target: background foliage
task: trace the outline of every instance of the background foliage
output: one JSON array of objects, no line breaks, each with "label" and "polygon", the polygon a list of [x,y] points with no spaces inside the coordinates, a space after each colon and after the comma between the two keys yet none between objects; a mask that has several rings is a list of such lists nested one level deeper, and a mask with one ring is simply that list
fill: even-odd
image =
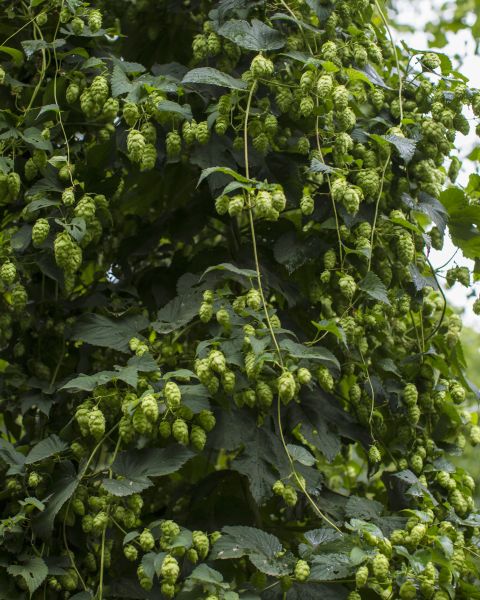
[{"label": "background foliage", "polygon": [[467,407],[478,392],[467,376],[460,339],[461,319],[447,306],[437,278],[469,286],[471,273],[461,267],[438,273],[428,262],[429,249],[441,247],[446,225],[467,258],[479,259],[478,175],[473,173],[466,188],[455,184],[460,165],[455,148],[455,134],[470,129],[465,109],[480,115],[480,97],[444,54],[393,46],[386,16],[379,2],[222,0],[218,2],[97,2],[35,0],[9,3],[1,22],[0,116],[1,292],[1,465],[5,486],[1,494],[0,597],[7,599],[176,598],[270,599],[479,598],[479,517],[473,499],[475,484],[468,472],[449,459],[480,440],[477,413]]}]

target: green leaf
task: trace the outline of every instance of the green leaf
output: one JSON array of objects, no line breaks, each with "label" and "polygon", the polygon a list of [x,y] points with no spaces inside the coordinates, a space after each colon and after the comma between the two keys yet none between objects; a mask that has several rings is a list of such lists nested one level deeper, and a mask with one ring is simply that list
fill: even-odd
[{"label": "green leaf", "polygon": [[157,313],[157,321],[150,323],[154,330],[163,334],[170,333],[182,327],[198,316],[198,312],[201,302],[201,294],[187,294],[176,297],[169,302]]},{"label": "green leaf", "polygon": [[446,227],[448,216],[447,212],[443,205],[435,198],[429,195],[424,192],[420,192],[418,204],[414,208],[414,210],[421,212],[427,215],[431,220],[439,229],[443,233]]},{"label": "green leaf", "polygon": [[53,484],[49,489],[50,495],[46,503],[47,507],[44,511],[32,519],[32,528],[35,534],[44,539],[49,538],[52,532],[55,517],[63,506],[73,495],[80,482],[76,475],[75,471],[71,462],[67,461],[61,463]]},{"label": "green leaf", "polygon": [[290,457],[301,464],[307,466],[313,466],[316,462],[316,460],[312,454],[308,450],[301,446],[291,444],[287,444],[287,447]]},{"label": "green leaf", "polygon": [[119,66],[115,65],[113,69],[111,80],[112,97],[117,97],[121,95],[130,93],[134,86],[127,76],[124,70]]},{"label": "green leaf", "polygon": [[221,87],[225,87],[230,89],[243,90],[247,88],[247,83],[239,79],[234,78],[230,75],[211,67],[201,67],[190,70],[183,78],[181,83],[186,84],[204,84],[213,85]]},{"label": "green leaf", "polygon": [[42,133],[40,129],[33,127],[29,127],[23,131],[20,135],[25,142],[31,145],[35,148],[52,152],[53,148],[50,140],[46,140],[42,137]]},{"label": "green leaf", "polygon": [[222,537],[214,544],[211,557],[213,560],[239,558],[243,556],[248,556],[252,563],[263,573],[273,576],[280,576],[288,574],[291,570],[292,566],[292,558],[289,554],[277,558],[278,554],[282,551],[282,546],[278,538],[266,532],[252,527],[240,526],[227,526],[222,529]]},{"label": "green leaf", "polygon": [[352,68],[345,68],[345,72],[349,79],[353,81],[357,80],[358,81],[362,81],[368,84],[371,88],[375,87],[370,77],[368,77],[364,71],[359,70]]},{"label": "green leaf", "polygon": [[381,87],[385,89],[391,89],[385,82],[382,77],[381,77],[373,66],[368,63],[365,67],[356,69],[357,72],[365,74],[369,81],[376,86]]},{"label": "green leaf", "polygon": [[313,158],[310,165],[310,171],[314,172],[333,173],[335,172],[335,169],[332,167],[317,159],[318,158]]},{"label": "green leaf", "polygon": [[22,469],[25,462],[25,457],[22,453],[18,452],[12,444],[8,441],[0,437],[0,458],[8,465],[12,467],[16,467]]},{"label": "green leaf", "polygon": [[[188,579],[205,584],[210,584],[216,586],[222,584],[223,580],[223,575],[219,572],[205,564],[200,564],[202,565],[197,566],[189,576]],[[228,584],[226,587],[228,588]]]},{"label": "green leaf", "polygon": [[82,374],[72,379],[59,388],[61,390],[84,391],[91,391],[98,386],[110,382],[113,378],[116,372],[112,371],[103,371],[93,375],[88,375]]},{"label": "green leaf", "polygon": [[[240,421],[236,421],[235,426],[243,441],[244,449],[242,453],[236,457],[232,464],[232,468],[246,476],[249,482],[250,490],[255,500],[260,503],[271,496],[273,483],[277,480],[279,472],[288,470],[288,461],[285,452],[278,439],[269,431],[263,428],[255,427],[254,432],[244,430]],[[232,432],[230,427],[226,432],[226,436],[232,437]]]},{"label": "green leaf", "polygon": [[228,167],[214,166],[216,167],[210,167],[203,170],[199,179],[197,186],[198,187],[202,181],[214,173],[220,173],[231,176],[236,180],[243,183],[250,183],[253,181],[238,173],[234,170]]},{"label": "green leaf", "polygon": [[312,561],[310,576],[310,581],[315,581],[319,582],[326,581],[330,581],[349,577],[353,570],[349,556],[342,553],[333,553],[329,554],[324,554],[316,555]]},{"label": "green leaf", "polygon": [[174,445],[162,449],[158,448],[148,448],[140,450],[131,450],[121,453],[116,459],[111,467],[113,472],[132,481],[138,481],[142,478],[155,477],[167,475],[179,470],[195,454],[190,450],[182,446]]},{"label": "green leaf", "polygon": [[25,464],[31,464],[38,462],[56,454],[60,454],[68,448],[68,444],[60,439],[57,435],[53,434],[51,435],[34,446],[25,458]]},{"label": "green leaf", "polygon": [[346,343],[346,336],[344,331],[337,324],[335,320],[323,320],[319,322],[312,321],[312,325],[320,332],[326,332],[331,333],[341,341],[341,342]]},{"label": "green leaf", "polygon": [[276,13],[269,18],[273,21],[277,20],[282,21],[287,21],[296,24],[299,29],[305,29],[317,34],[322,33],[319,29],[310,24],[298,19],[284,13]]},{"label": "green leaf", "polygon": [[154,484],[146,477],[140,477],[136,479],[103,479],[102,486],[107,492],[117,497],[126,497],[138,493],[140,493]]},{"label": "green leaf", "polygon": [[59,113],[60,109],[58,105],[54,103],[46,105],[45,105],[40,109],[36,118],[36,121],[42,115],[48,112],[54,112]]},{"label": "green leaf", "polygon": [[368,295],[372,298],[388,305],[390,305],[390,302],[388,298],[386,286],[384,284],[376,274],[371,271],[369,271],[363,280],[359,283],[358,287]]},{"label": "green leaf", "polygon": [[389,142],[395,147],[399,154],[402,159],[407,163],[413,158],[415,151],[417,142],[415,140],[395,135],[388,134],[390,135],[380,136]]},{"label": "green leaf", "polygon": [[291,425],[292,430],[298,427],[301,433],[309,443],[314,445],[324,455],[328,462],[332,462],[336,457],[340,451],[341,447],[340,437],[329,424],[322,413],[321,405],[318,407],[318,401],[313,410],[306,404],[292,406],[288,415],[288,421]]},{"label": "green leaf", "polygon": [[249,269],[242,269],[235,266],[229,263],[221,263],[221,264],[209,267],[204,272],[201,277],[201,279],[208,273],[214,271],[225,271],[239,276],[244,277],[249,279],[258,277],[256,271]]},{"label": "green leaf", "polygon": [[48,573],[48,568],[45,562],[41,557],[35,556],[29,556],[23,564],[19,565],[12,565],[8,566],[7,571],[11,576],[20,576],[24,581],[31,595],[34,593],[47,577]]},{"label": "green leaf", "polygon": [[21,42],[24,52],[28,59],[30,59],[34,53],[39,50],[43,50],[57,48],[61,47],[65,45],[66,41],[65,39],[57,39],[52,42],[47,42],[42,39],[40,40],[25,40]]},{"label": "green leaf", "polygon": [[76,321],[72,334],[72,339],[79,340],[94,346],[106,347],[114,349],[121,352],[129,352],[129,340],[138,336],[139,332],[148,327],[148,321],[144,316],[138,315],[114,320],[99,314],[84,314]]},{"label": "green leaf", "polygon": [[302,237],[295,231],[288,231],[277,238],[273,249],[275,260],[284,266],[290,275],[305,264],[312,261],[316,261],[321,250],[322,246],[320,241],[317,236],[311,236],[306,238]]},{"label": "green leaf", "polygon": [[177,115],[189,121],[191,121],[193,117],[191,108],[189,104],[185,104],[181,105],[176,102],[168,100],[161,100],[157,105],[157,112],[163,112]]},{"label": "green leaf", "polygon": [[25,210],[24,208],[25,213],[33,213],[44,208],[55,206],[60,206],[61,202],[45,198],[34,200],[26,205]]},{"label": "green leaf", "polygon": [[12,58],[15,65],[19,66],[23,63],[24,59],[22,52],[17,49],[5,46],[0,46],[0,52],[2,52],[8,54]]},{"label": "green leaf", "polygon": [[281,341],[280,344],[281,348],[287,351],[293,358],[301,358],[309,360],[318,361],[325,365],[340,369],[340,364],[338,360],[331,351],[326,348],[318,346],[314,346],[308,347],[304,345],[287,338]]},{"label": "green leaf", "polygon": [[166,553],[164,552],[157,553],[151,552],[147,552],[142,558],[141,563],[146,576],[152,581],[155,575],[159,576],[161,571],[161,567],[163,563]]},{"label": "green leaf", "polygon": [[346,505],[346,515],[349,517],[353,517],[370,520],[380,516],[383,512],[383,505],[377,501],[352,495],[350,496]]},{"label": "green leaf", "polygon": [[231,20],[222,25],[218,31],[219,34],[228,39],[237,45],[248,50],[260,51],[277,50],[283,47],[286,41],[281,33],[265,24],[254,18],[251,25],[247,21],[241,20]]}]

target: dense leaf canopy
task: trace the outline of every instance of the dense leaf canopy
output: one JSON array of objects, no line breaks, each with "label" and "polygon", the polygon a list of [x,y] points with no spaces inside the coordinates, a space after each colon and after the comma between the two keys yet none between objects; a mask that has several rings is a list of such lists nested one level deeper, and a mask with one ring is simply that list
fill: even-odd
[{"label": "dense leaf canopy", "polygon": [[376,0],[156,0],[16,0],[8,3],[0,20],[0,216],[0,466],[4,487],[0,497],[0,599],[154,599],[263,600],[479,599],[480,516],[474,505],[474,479],[449,459],[480,439],[477,415],[467,407],[478,391],[467,379],[460,341],[461,319],[447,305],[439,280],[470,286],[470,273],[464,266],[435,270],[429,260],[430,248],[441,248],[447,227],[467,258],[480,259],[480,176],[472,175],[466,188],[455,184],[460,168],[455,134],[468,132],[472,114],[480,117],[480,95],[444,54],[394,46],[385,8]]}]

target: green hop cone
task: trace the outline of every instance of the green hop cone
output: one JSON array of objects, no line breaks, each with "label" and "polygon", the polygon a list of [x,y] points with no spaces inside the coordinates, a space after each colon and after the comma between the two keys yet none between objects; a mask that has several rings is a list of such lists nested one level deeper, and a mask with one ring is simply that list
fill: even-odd
[{"label": "green hop cone", "polygon": [[225,373],[226,369],[226,362],[224,354],[218,350],[212,350],[209,355],[208,359],[208,363],[211,370],[220,374]]},{"label": "green hop cone", "polygon": [[241,195],[236,195],[231,197],[229,201],[228,208],[228,212],[231,217],[240,215],[243,211],[245,202],[244,201],[244,197]]},{"label": "green hop cone", "polygon": [[158,420],[159,413],[157,400],[153,394],[148,394],[142,398],[141,403],[141,408],[143,412],[149,421],[154,422]]},{"label": "green hop cone", "polygon": [[94,517],[93,520],[93,530],[99,533],[103,531],[107,526],[108,524],[109,518],[107,513],[103,511],[99,511]]},{"label": "green hop cone", "polygon": [[342,197],[342,201],[348,213],[352,215],[357,213],[359,209],[361,201],[361,196],[358,190],[353,187],[348,187],[344,192]]},{"label": "green hop cone", "polygon": [[88,417],[88,427],[90,432],[93,437],[97,440],[101,439],[105,433],[105,417],[100,409],[93,409],[90,413]]},{"label": "green hop cone", "polygon": [[429,53],[424,54],[422,58],[422,63],[427,69],[432,70],[433,70],[439,67],[441,63],[439,56],[437,54],[429,52]]},{"label": "green hop cone", "polygon": [[171,435],[172,432],[170,423],[167,421],[161,421],[159,425],[159,435],[164,439],[168,439]]},{"label": "green hop cone", "polygon": [[372,571],[375,577],[380,581],[384,581],[388,577],[390,566],[388,558],[382,553],[377,553],[374,557],[372,561]]},{"label": "green hop cone", "polygon": [[168,381],[165,386],[164,390],[164,394],[167,405],[170,410],[175,411],[180,406],[181,400],[181,391],[179,387],[176,383],[172,381]]},{"label": "green hop cone", "polygon": [[334,41],[327,41],[322,45],[321,50],[321,55],[323,59],[327,61],[336,62],[337,58],[337,47]]},{"label": "green hop cone", "polygon": [[274,65],[272,61],[266,57],[261,54],[257,54],[253,59],[250,66],[250,70],[254,78],[267,78],[273,75],[274,69]]},{"label": "green hop cone", "polygon": [[193,120],[192,122],[185,121],[182,126],[182,136],[184,141],[187,145],[191,145],[196,139],[196,124]]},{"label": "green hop cone", "polygon": [[42,245],[48,237],[50,230],[50,225],[48,220],[43,218],[39,218],[35,223],[32,228],[32,242],[34,247],[38,247]]},{"label": "green hop cone", "polygon": [[294,398],[296,390],[295,380],[293,374],[288,371],[284,371],[277,380],[279,396],[283,403],[287,404]]},{"label": "green hop cone", "polygon": [[196,417],[199,424],[206,432],[210,432],[215,427],[216,421],[214,414],[210,411],[206,410],[202,410]]},{"label": "green hop cone", "polygon": [[27,484],[29,488],[33,488],[33,489],[37,487],[41,481],[41,477],[38,473],[34,472],[31,472],[28,477]]},{"label": "green hop cone", "polygon": [[74,189],[71,187],[65,189],[62,194],[62,201],[65,206],[72,206],[75,202],[75,198]]},{"label": "green hop cone", "polygon": [[11,197],[15,200],[18,196],[20,191],[21,185],[21,180],[19,174],[15,172],[10,172],[7,176],[7,185],[8,191]]},{"label": "green hop cone", "polygon": [[107,80],[104,76],[100,75],[94,78],[90,87],[90,92],[93,100],[98,106],[103,106],[109,96],[109,85]]},{"label": "green hop cone", "polygon": [[24,167],[24,171],[25,177],[27,181],[31,181],[37,177],[38,173],[38,169],[35,163],[32,158],[29,158],[26,162]]},{"label": "green hop cone", "polygon": [[294,571],[294,576],[297,581],[303,582],[307,580],[310,575],[310,568],[308,564],[305,560],[298,560],[295,566]]},{"label": "green hop cone", "polygon": [[207,144],[210,139],[210,133],[207,121],[204,121],[197,124],[195,130],[195,135],[197,142],[203,145]]},{"label": "green hop cone", "polygon": [[180,569],[177,560],[172,556],[167,554],[163,561],[160,571],[160,576],[168,582],[173,583],[177,580],[180,572]]},{"label": "green hop cone", "polygon": [[200,306],[199,311],[199,316],[200,320],[204,323],[208,323],[212,318],[213,314],[213,308],[211,304],[207,302],[203,302]]},{"label": "green hop cone", "polygon": [[302,367],[298,369],[297,374],[297,378],[300,384],[304,385],[308,385],[312,379],[312,375],[309,369],[305,368],[306,367]]},{"label": "green hop cone", "polygon": [[70,25],[72,30],[75,35],[80,35],[83,33],[84,27],[84,21],[79,17],[75,17],[71,20]]},{"label": "green hop cone", "polygon": [[409,383],[405,387],[403,391],[403,398],[407,406],[416,405],[418,400],[418,390],[414,384]]},{"label": "green hop cone", "polygon": [[204,449],[206,442],[207,438],[205,430],[201,427],[197,425],[193,425],[191,429],[190,438],[190,442],[194,449],[200,452]]},{"label": "green hop cone", "polygon": [[355,582],[357,587],[359,588],[363,587],[367,584],[369,573],[368,567],[365,565],[361,565],[361,566],[357,568],[355,575]]},{"label": "green hop cone", "polygon": [[140,163],[142,158],[143,153],[145,146],[145,139],[139,130],[132,129],[129,133],[127,137],[127,148],[130,159],[133,162]]},{"label": "green hop cone", "polygon": [[80,217],[84,219],[87,223],[91,221],[95,215],[96,208],[94,200],[90,196],[84,195],[78,202],[74,209],[74,213],[76,217]]},{"label": "green hop cone", "polygon": [[125,102],[123,109],[123,117],[126,123],[131,127],[133,127],[139,118],[139,112],[138,108],[136,104],[131,102]]},{"label": "green hop cone", "polygon": [[102,119],[109,121],[113,121],[116,117],[118,113],[119,109],[119,103],[117,99],[113,98],[108,98],[103,105],[101,115]]},{"label": "green hop cone", "polygon": [[381,460],[381,454],[377,446],[376,445],[372,445],[369,449],[369,450],[368,454],[369,462],[373,464],[379,463]]},{"label": "green hop cone", "polygon": [[127,544],[123,549],[124,555],[127,559],[128,561],[133,562],[137,560],[138,556],[138,551],[136,547],[131,544]]},{"label": "green hop cone", "polygon": [[332,391],[334,387],[334,380],[328,368],[324,366],[318,368],[316,375],[317,375],[317,379],[320,385],[324,390],[328,391]]},{"label": "green hop cone", "polygon": [[318,97],[323,101],[328,98],[331,94],[333,89],[333,81],[331,75],[323,75],[318,79],[316,88]]},{"label": "green hop cone", "polygon": [[343,274],[339,280],[339,287],[342,295],[348,300],[352,300],[357,288],[356,283],[353,277],[347,274]]},{"label": "green hop cone", "polygon": [[309,216],[313,213],[314,209],[314,201],[313,199],[310,195],[306,194],[302,196],[300,203],[300,209],[303,215]]},{"label": "green hop cone", "polygon": [[299,109],[302,116],[307,117],[311,115],[312,114],[315,107],[315,104],[313,98],[309,95],[307,95],[303,97],[302,98],[299,105]]},{"label": "green hop cone", "polygon": [[449,386],[449,390],[451,397],[455,404],[460,404],[464,402],[466,397],[466,392],[464,387],[458,382],[452,381]]},{"label": "green hop cone", "polygon": [[412,581],[408,580],[401,585],[399,592],[399,596],[401,600],[415,600],[417,597],[417,593],[415,585]]},{"label": "green hop cone", "polygon": [[347,89],[342,85],[338,85],[333,91],[333,100],[336,111],[343,111],[347,109],[349,101],[349,94]]},{"label": "green hop cone", "polygon": [[210,548],[210,544],[208,536],[204,532],[200,531],[192,531],[192,537],[193,545],[199,556],[203,561],[207,557]]},{"label": "green hop cone", "polygon": [[133,415],[132,420],[133,427],[135,431],[143,435],[147,434],[151,429],[151,424],[143,411],[138,408]]},{"label": "green hop cone", "polygon": [[89,10],[88,19],[88,26],[92,33],[96,33],[101,29],[102,25],[102,15],[100,11],[95,9]]},{"label": "green hop cone", "polygon": [[166,140],[166,150],[168,158],[174,158],[178,157],[181,151],[182,145],[182,141],[180,136],[177,131],[172,131],[167,133]]},{"label": "green hop cone", "polygon": [[141,547],[144,552],[148,552],[152,550],[155,545],[155,541],[153,535],[149,529],[144,529],[140,535],[138,541]]},{"label": "green hop cone", "polygon": [[224,329],[229,330],[230,328],[230,315],[228,311],[224,308],[221,309],[216,312],[216,319],[217,321]]},{"label": "green hop cone", "polygon": [[218,197],[215,201],[215,208],[217,212],[219,215],[223,215],[227,213],[228,211],[229,204],[230,200],[230,197],[226,195],[223,195]]},{"label": "green hop cone", "polygon": [[257,383],[256,390],[256,396],[258,400],[259,405],[264,409],[268,408],[272,406],[273,400],[273,393],[270,387],[266,382],[261,381]]},{"label": "green hop cone", "polygon": [[297,504],[298,498],[297,492],[293,486],[288,485],[284,487],[283,494],[284,495],[282,495],[285,502],[289,507],[293,507]]},{"label": "green hop cone", "polygon": [[246,303],[249,308],[256,311],[260,310],[262,304],[260,292],[254,288],[251,288],[248,292],[246,298]]},{"label": "green hop cone", "polygon": [[78,99],[80,95],[80,89],[79,85],[75,82],[71,82],[68,86],[65,93],[66,95],[66,100],[68,104],[74,104]]},{"label": "green hop cone", "polygon": [[5,261],[0,268],[0,279],[7,285],[13,284],[16,278],[17,274],[17,270],[13,262],[9,261]]},{"label": "green hop cone", "polygon": [[189,441],[189,433],[188,426],[184,419],[178,418],[172,423],[172,434],[174,438],[179,444],[184,445],[188,445]]}]

